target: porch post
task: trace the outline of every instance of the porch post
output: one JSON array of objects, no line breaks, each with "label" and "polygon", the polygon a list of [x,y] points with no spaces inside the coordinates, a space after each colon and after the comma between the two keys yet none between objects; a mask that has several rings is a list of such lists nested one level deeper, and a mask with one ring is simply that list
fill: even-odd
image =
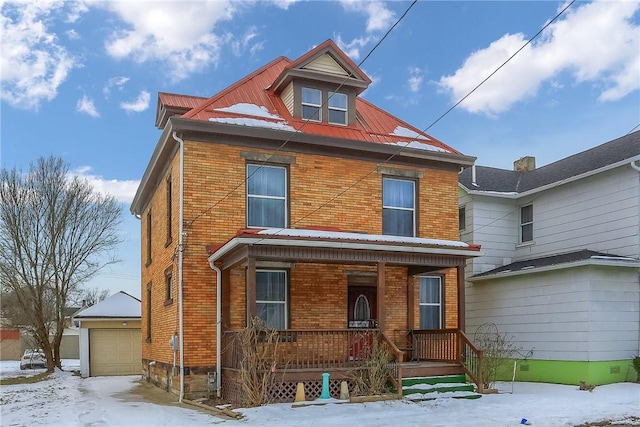
[{"label": "porch post", "polygon": [[460,265],[456,268],[457,270],[457,274],[458,314],[458,329],[464,332],[466,324],[465,319],[466,316],[465,311],[466,310],[465,303],[465,269],[464,265]]},{"label": "porch post", "polygon": [[378,262],[377,267],[377,319],[380,330],[385,331],[385,317],[386,313],[385,302],[385,269],[386,263],[382,262]]},{"label": "porch post", "polygon": [[256,315],[256,263],[255,258],[250,256],[247,261],[246,296],[247,320],[247,326],[251,323],[249,323]]},{"label": "porch post", "polygon": [[407,311],[406,309],[407,316],[407,329],[414,329],[414,324],[415,320],[414,313],[415,298],[414,283],[414,276],[407,274]]}]

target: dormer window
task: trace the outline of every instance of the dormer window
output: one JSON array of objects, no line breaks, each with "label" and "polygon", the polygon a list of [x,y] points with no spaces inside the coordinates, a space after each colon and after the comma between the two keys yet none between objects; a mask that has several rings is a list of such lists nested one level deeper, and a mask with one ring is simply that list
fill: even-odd
[{"label": "dormer window", "polygon": [[346,94],[335,92],[329,92],[328,107],[328,119],[329,123],[336,124],[347,125],[347,111],[348,99]]},{"label": "dormer window", "polygon": [[314,121],[321,121],[322,91],[315,89],[302,87],[302,118]]}]

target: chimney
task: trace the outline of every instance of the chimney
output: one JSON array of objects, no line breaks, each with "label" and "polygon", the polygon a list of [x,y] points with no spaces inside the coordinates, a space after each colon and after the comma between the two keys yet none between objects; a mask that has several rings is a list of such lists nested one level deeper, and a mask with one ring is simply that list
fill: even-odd
[{"label": "chimney", "polygon": [[526,172],[535,170],[536,166],[535,165],[535,157],[531,156],[525,156],[513,162],[514,167],[514,171],[522,172]]}]

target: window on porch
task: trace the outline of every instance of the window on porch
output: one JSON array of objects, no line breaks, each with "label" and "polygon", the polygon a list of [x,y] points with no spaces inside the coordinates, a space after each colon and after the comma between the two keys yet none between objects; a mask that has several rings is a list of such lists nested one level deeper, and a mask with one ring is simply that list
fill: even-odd
[{"label": "window on porch", "polygon": [[288,321],[288,301],[287,278],[287,271],[281,270],[256,270],[256,315],[270,327],[276,329],[287,329]]},{"label": "window on porch", "polygon": [[404,180],[392,178],[383,178],[383,234],[388,235],[415,237],[415,182],[410,180]]},{"label": "window on porch", "polygon": [[247,227],[285,227],[287,222],[287,184],[286,180],[287,172],[287,168],[280,166],[275,166],[247,164]]},{"label": "window on porch", "polygon": [[420,329],[442,329],[442,317],[443,312],[442,307],[442,278],[439,276],[422,276],[420,279]]}]

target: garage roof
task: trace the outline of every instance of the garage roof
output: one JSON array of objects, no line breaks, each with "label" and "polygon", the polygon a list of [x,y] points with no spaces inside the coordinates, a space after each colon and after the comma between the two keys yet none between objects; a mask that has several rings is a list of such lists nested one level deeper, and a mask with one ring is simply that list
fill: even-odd
[{"label": "garage roof", "polygon": [[82,319],[91,318],[141,318],[141,304],[140,300],[122,291],[121,291],[100,302],[79,312],[73,317]]}]

